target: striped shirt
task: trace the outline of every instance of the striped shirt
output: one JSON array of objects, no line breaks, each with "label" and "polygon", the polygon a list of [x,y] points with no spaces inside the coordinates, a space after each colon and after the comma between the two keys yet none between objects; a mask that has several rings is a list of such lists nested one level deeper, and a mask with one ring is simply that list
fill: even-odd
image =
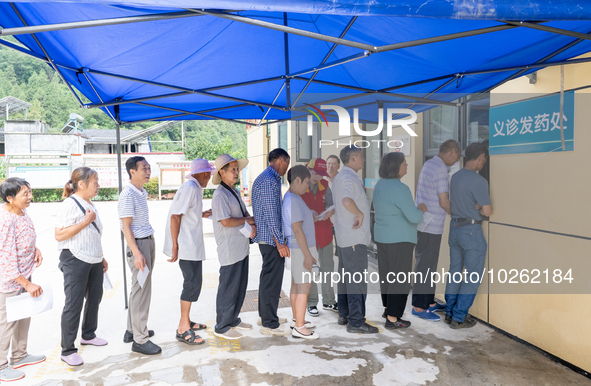
[{"label": "striped shirt", "polygon": [[142,191],[138,190],[133,184],[129,183],[124,187],[119,196],[118,207],[118,213],[120,220],[120,229],[123,230],[121,218],[125,218],[132,217],[131,229],[136,239],[148,237],[154,233],[154,230],[149,222],[149,215],[147,201],[147,194],[146,190],[142,188]]},{"label": "striped shirt", "polygon": [[423,203],[427,206],[428,212],[433,215],[433,219],[425,228],[423,232],[433,234],[442,234],[443,232],[446,213],[439,203],[439,194],[449,192],[449,178],[448,169],[446,165],[440,157],[436,156],[425,162],[419,176],[415,201],[416,205]]},{"label": "striped shirt", "polygon": [[252,242],[262,242],[276,247],[273,237],[281,244],[285,243],[282,221],[282,209],[281,178],[277,172],[269,165],[254,181],[252,187],[252,204],[253,212],[257,229],[257,235],[253,238]]},{"label": "striped shirt", "polygon": [[[78,233],[69,239],[58,242],[58,252],[68,248],[72,254],[78,259],[87,263],[92,264],[100,263],[103,257],[103,253],[101,241],[101,235],[91,223]],[[63,201],[55,224],[56,228],[63,229],[77,224],[84,221],[86,209],[90,209],[96,213],[95,223],[101,232],[103,228],[98,211],[94,205],[82,199],[74,194]],[[79,207],[74,200],[81,204],[84,209],[84,213]]]}]

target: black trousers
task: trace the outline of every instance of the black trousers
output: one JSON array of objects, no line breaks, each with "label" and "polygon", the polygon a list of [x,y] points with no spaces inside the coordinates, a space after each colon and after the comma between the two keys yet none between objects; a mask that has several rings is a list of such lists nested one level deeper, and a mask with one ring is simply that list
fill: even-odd
[{"label": "black trousers", "polygon": [[[431,304],[435,303],[435,295],[436,286],[431,283],[430,273],[437,270],[442,235],[426,233],[418,231],[418,236],[415,254],[415,273],[419,274],[413,288],[412,305],[418,308],[427,309]],[[422,276],[423,280],[419,280]]]},{"label": "black trousers", "polygon": [[387,315],[399,318],[403,315],[411,285],[409,275],[412,269],[412,255],[416,244],[405,242],[384,244],[376,242],[378,249],[378,265],[381,295],[383,305],[386,309]]},{"label": "black trousers", "polygon": [[62,356],[68,356],[78,351],[74,344],[80,323],[81,312],[84,304],[82,327],[82,339],[89,340],[96,338],[95,332],[98,325],[98,311],[103,293],[103,263],[90,264],[77,259],[69,250],[63,249],[60,255],[60,267],[64,276],[65,303],[61,319],[61,335]]},{"label": "black trousers", "polygon": [[258,307],[259,315],[262,320],[262,326],[274,329],[279,327],[279,320],[277,314],[278,305],[281,292],[281,288],[284,270],[284,258],[280,254],[277,248],[268,244],[259,244],[259,248],[263,259],[263,263],[260,275],[258,301]]},{"label": "black trousers", "polygon": [[231,328],[240,324],[241,320],[239,314],[244,301],[248,281],[249,265],[249,256],[247,255],[244,259],[236,263],[226,266],[221,266],[219,272],[219,283],[216,301],[216,319],[215,332],[220,333],[224,333]]},{"label": "black trousers", "polygon": [[351,247],[339,248],[339,264],[338,271],[342,276],[337,288],[338,292],[337,296],[339,316],[347,318],[350,325],[354,327],[362,327],[366,321],[365,314],[366,314],[367,282],[364,280],[359,280],[368,269],[367,245],[359,244]]}]

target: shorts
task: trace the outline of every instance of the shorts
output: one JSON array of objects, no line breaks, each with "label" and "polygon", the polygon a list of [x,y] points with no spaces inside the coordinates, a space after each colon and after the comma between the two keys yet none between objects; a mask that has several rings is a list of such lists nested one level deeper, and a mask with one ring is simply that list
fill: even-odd
[{"label": "shorts", "polygon": [[[296,284],[306,284],[312,282],[313,274],[312,272],[305,269],[304,264],[305,257],[301,249],[294,249],[296,248],[290,250],[291,260],[291,270],[293,279]],[[316,247],[309,247],[309,250],[313,258],[318,262],[318,255]],[[308,273],[310,274],[303,274]]]},{"label": "shorts", "polygon": [[202,261],[179,260],[179,266],[183,275],[184,280],[183,284],[183,288],[180,299],[183,301],[192,302],[196,302],[200,294],[202,286]]}]

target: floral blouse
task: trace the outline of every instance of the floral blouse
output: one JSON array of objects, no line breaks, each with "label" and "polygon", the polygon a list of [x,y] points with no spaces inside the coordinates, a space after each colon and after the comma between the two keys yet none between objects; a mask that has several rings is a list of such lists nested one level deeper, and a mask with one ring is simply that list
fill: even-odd
[{"label": "floral blouse", "polygon": [[28,279],[31,275],[35,264],[34,259],[35,255],[36,235],[35,229],[31,219],[26,212],[23,216],[20,216],[0,208],[0,293],[8,293],[17,291],[21,289],[21,285],[14,280],[21,275]]}]

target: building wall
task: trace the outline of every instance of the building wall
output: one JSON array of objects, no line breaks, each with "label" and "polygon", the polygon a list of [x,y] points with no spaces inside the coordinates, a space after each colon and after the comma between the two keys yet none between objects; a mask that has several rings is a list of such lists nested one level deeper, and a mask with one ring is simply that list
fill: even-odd
[{"label": "building wall", "polygon": [[7,132],[32,133],[42,133],[46,131],[46,125],[42,121],[34,120],[8,120],[4,122],[4,131]]},{"label": "building wall", "polygon": [[110,150],[110,144],[97,144],[93,143],[91,144],[85,144],[84,154],[109,154]]},{"label": "building wall", "polygon": [[80,135],[74,134],[46,133],[27,133],[5,132],[5,154],[34,154],[49,153],[72,154],[79,154],[83,152],[85,140]]}]

